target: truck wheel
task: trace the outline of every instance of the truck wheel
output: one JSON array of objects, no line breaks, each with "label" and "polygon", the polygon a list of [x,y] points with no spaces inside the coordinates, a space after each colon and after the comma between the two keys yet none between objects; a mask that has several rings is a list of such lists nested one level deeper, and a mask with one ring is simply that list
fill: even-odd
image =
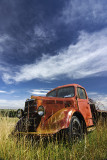
[{"label": "truck wheel", "polygon": [[16,131],[20,132],[24,131],[25,128],[23,124],[24,124],[24,121],[22,117],[17,123],[15,129],[15,133]]},{"label": "truck wheel", "polygon": [[82,132],[83,134],[81,124],[79,120],[76,116],[72,116],[70,124],[68,129],[69,139],[69,140],[76,141],[82,138]]}]

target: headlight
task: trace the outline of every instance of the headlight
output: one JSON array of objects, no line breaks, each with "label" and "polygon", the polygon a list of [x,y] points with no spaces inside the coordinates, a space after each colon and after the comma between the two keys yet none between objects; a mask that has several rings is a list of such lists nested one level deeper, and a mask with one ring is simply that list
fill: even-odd
[{"label": "headlight", "polygon": [[20,118],[23,116],[23,110],[22,109],[18,109],[17,112],[17,117]]},{"label": "headlight", "polygon": [[44,109],[44,107],[43,106],[39,106],[38,110],[38,114],[41,116],[43,116],[45,112]]}]

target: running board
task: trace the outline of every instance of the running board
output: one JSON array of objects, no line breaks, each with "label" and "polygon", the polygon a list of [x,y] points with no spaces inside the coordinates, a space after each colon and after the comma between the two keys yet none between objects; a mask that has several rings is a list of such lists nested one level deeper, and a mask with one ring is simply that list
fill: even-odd
[{"label": "running board", "polygon": [[90,132],[95,130],[97,128],[94,126],[89,127],[87,128],[87,132]]}]

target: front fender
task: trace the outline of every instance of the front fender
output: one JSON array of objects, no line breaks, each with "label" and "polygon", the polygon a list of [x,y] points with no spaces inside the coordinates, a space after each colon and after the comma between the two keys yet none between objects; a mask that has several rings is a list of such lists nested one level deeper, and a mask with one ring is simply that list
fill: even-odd
[{"label": "front fender", "polygon": [[75,108],[64,108],[60,110],[54,114],[47,120],[43,123],[40,123],[40,124],[37,129],[37,132],[40,134],[52,134],[56,133],[62,129],[68,128],[69,126],[72,115],[77,111]]}]

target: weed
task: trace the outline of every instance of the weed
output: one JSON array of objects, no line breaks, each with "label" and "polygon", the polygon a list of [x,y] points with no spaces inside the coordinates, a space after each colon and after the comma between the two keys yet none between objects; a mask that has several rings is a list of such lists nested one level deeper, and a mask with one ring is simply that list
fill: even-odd
[{"label": "weed", "polygon": [[39,140],[37,139],[33,140],[35,139],[29,138],[25,136],[20,137],[20,139],[14,136],[12,137],[9,136],[13,129],[18,119],[17,118],[1,117],[0,120],[0,160],[21,160],[70,160],[102,160],[107,159],[107,128],[106,124],[103,124],[103,125],[99,122],[95,130],[89,134],[84,136],[84,139],[80,141],[73,144],[71,144],[66,141],[60,140],[60,143],[56,138],[49,139],[51,138],[44,139],[40,138]]}]

